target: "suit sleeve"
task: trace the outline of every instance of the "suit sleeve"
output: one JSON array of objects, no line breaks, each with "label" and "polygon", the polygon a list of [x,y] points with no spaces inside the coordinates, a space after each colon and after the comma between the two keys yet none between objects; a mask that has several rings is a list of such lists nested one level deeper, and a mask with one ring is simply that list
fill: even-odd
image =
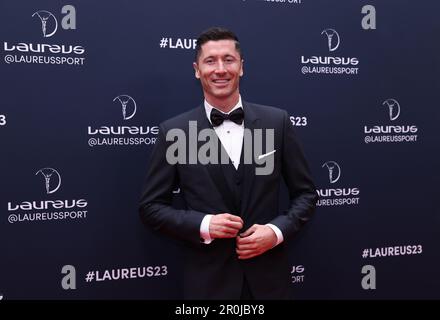
[{"label": "suit sleeve", "polygon": [[287,112],[284,112],[283,127],[282,167],[282,174],[288,189],[289,195],[289,206],[285,213],[270,221],[279,228],[283,234],[284,240],[291,238],[297,233],[303,224],[309,220],[313,213],[318,199],[318,195],[316,189],[312,180],[310,171],[302,149],[291,124]]},{"label": "suit sleeve", "polygon": [[172,207],[173,190],[178,187],[178,180],[177,165],[170,165],[166,159],[166,153],[167,147],[173,142],[167,142],[165,138],[165,128],[161,124],[159,137],[152,152],[144,186],[141,197],[139,211],[140,217],[143,223],[155,230],[176,238],[194,243],[200,245],[200,225],[205,214],[194,210],[179,210]]}]

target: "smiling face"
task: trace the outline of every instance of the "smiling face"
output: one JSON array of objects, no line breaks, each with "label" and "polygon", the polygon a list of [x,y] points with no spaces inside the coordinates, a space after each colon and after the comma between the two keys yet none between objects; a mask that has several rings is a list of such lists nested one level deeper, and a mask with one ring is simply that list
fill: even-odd
[{"label": "smiling face", "polygon": [[197,61],[193,63],[196,78],[200,79],[202,86],[205,98],[210,104],[221,109],[226,112],[233,108],[239,99],[239,82],[240,78],[243,74],[243,61],[240,56],[240,54],[236,49],[234,40],[218,40],[216,41],[208,41],[201,46],[201,51]]}]

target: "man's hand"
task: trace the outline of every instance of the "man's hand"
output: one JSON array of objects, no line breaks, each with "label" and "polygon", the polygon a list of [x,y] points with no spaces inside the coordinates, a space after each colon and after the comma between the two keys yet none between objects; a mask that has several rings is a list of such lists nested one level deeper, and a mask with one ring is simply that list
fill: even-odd
[{"label": "man's hand", "polygon": [[232,238],[236,237],[238,233],[243,226],[243,220],[238,216],[227,213],[223,213],[221,214],[213,215],[210,221],[209,229],[210,237],[214,239],[217,238]]},{"label": "man's hand", "polygon": [[269,226],[255,224],[252,226],[238,237],[236,243],[237,243],[237,247],[236,251],[239,259],[249,259],[262,254],[276,245],[277,241],[277,237],[275,233]]}]

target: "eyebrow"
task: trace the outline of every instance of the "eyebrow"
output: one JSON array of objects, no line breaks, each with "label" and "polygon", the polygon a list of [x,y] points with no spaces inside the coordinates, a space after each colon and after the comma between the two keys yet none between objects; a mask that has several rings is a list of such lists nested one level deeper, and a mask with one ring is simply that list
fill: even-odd
[{"label": "eyebrow", "polygon": [[[228,54],[225,55],[221,57],[226,58],[232,57],[231,58],[237,59],[234,55]],[[206,57],[202,60],[204,61],[209,59],[213,59],[217,56],[211,55]]]}]

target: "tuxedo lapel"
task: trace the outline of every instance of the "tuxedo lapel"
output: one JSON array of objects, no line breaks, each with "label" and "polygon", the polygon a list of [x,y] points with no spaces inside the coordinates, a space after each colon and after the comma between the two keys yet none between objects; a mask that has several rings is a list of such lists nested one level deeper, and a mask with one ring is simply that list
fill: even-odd
[{"label": "tuxedo lapel", "polygon": [[[229,187],[225,177],[222,167],[220,155],[218,157],[218,164],[208,164],[205,166],[210,176],[217,188],[223,199],[226,206],[232,214],[238,214],[240,213],[233,196],[233,191]],[[208,119],[203,104],[198,108],[197,121],[198,133],[204,129],[214,129]],[[221,152],[223,152],[223,154],[227,154],[221,143],[221,142],[217,135],[215,134],[219,148],[221,148]],[[200,150],[200,147],[207,142],[202,141],[198,141],[198,146],[197,150]]]},{"label": "tuxedo lapel", "polygon": [[244,172],[243,175],[243,187],[242,191],[241,212],[241,216],[244,217],[247,213],[247,209],[250,197],[254,185],[255,171],[256,166],[255,165],[253,151],[254,129],[258,128],[260,122],[254,110],[250,105],[243,101],[245,134],[246,135],[246,131],[250,133],[253,139],[246,139],[246,137],[244,139],[242,151],[242,157],[243,161],[242,163]]}]

